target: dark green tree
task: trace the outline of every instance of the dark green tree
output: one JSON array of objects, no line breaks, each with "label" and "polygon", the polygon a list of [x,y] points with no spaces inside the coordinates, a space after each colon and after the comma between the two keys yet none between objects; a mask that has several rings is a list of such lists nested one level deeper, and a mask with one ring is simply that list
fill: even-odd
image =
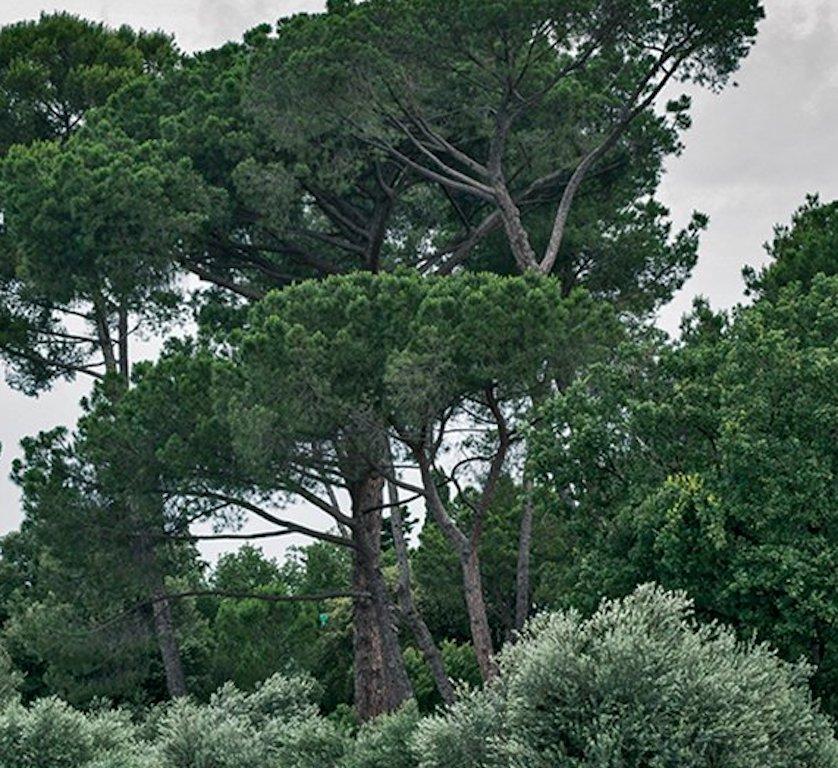
[{"label": "dark green tree", "polygon": [[18,556],[9,595],[3,596],[8,615],[5,630],[14,654],[37,673],[28,688],[40,681],[48,692],[57,692],[80,704],[99,696],[139,703],[159,699],[167,688],[174,696],[185,691],[184,659],[191,675],[201,675],[195,665],[203,663],[205,635],[200,618],[187,609],[174,618],[172,606],[162,597],[165,579],[194,584],[201,576],[195,552],[187,540],[166,539],[162,509],[134,491],[130,495],[115,484],[113,464],[104,466],[91,444],[92,437],[84,424],[72,439],[62,428],[24,441],[25,457],[15,464],[15,477],[23,492],[25,516],[19,542],[3,540],[4,563],[9,545],[13,552],[24,544],[24,560]]},{"label": "dark green tree", "polygon": [[183,246],[201,227],[211,203],[186,162],[172,159],[159,143],[138,144],[105,123],[84,129],[62,144],[46,141],[13,148],[1,164],[0,190],[4,219],[0,248],[3,278],[0,311],[0,350],[10,367],[12,383],[31,393],[47,387],[55,378],[86,374],[100,379],[109,374],[127,386],[130,368],[129,337],[139,329],[147,333],[176,316],[181,309],[170,252]]},{"label": "dark green tree", "polygon": [[[655,191],[662,155],[677,150],[677,130],[685,126],[688,99],[676,99],[657,112],[660,95],[671,81],[688,80],[710,87],[722,87],[751,46],[762,11],[758,0],[706,3],[641,0],[617,3],[599,0],[496,3],[382,0],[337,5],[325,16],[300,16],[280,23],[276,45],[256,74],[259,94],[275,94],[285,121],[294,124],[303,109],[307,126],[348,126],[360,144],[448,196],[457,226],[431,228],[424,252],[424,267],[450,269],[470,256],[475,246],[494,230],[503,230],[514,268],[574,276],[574,272],[614,273],[614,265],[601,263],[626,253],[626,249],[610,250],[610,241],[624,236],[636,245],[645,238],[647,248],[667,233],[659,221],[660,207],[643,208],[639,201]],[[590,190],[606,204],[589,203],[585,214],[599,226],[597,236],[583,224],[576,229],[576,250],[559,256],[574,201],[586,179],[603,174]],[[649,266],[632,254],[617,270],[636,273],[625,285],[638,284]],[[676,281],[680,267],[677,246],[674,261],[666,266]],[[622,172],[608,176],[611,165],[622,166]]]},{"label": "dark green tree", "polygon": [[[790,660],[803,656],[818,668],[813,684],[829,710],[835,712],[837,588],[835,562],[838,552],[835,530],[836,452],[838,285],[835,278],[818,275],[807,291],[796,281],[751,307],[737,309],[730,321],[700,305],[685,325],[678,345],[643,344],[626,347],[607,365],[596,368],[546,408],[537,439],[537,459],[543,485],[551,491],[565,543],[555,554],[554,587],[543,584],[540,601],[593,608],[601,595],[627,594],[636,584],[651,580],[689,592],[702,616],[721,619],[772,643]],[[559,503],[556,491],[570,490],[569,503]]]},{"label": "dark green tree", "polygon": [[66,13],[42,14],[38,21],[23,21],[0,29],[0,157],[4,156],[13,144],[27,145],[38,140],[65,140],[84,124],[87,114],[92,108],[103,105],[115,91],[139,77],[159,74],[172,68],[179,56],[169,36],[159,32],[139,34],[125,25],[117,30]]},{"label": "dark green tree", "polygon": [[792,217],[791,226],[779,226],[775,228],[775,236],[772,242],[766,245],[766,250],[771,260],[767,266],[758,273],[750,267],[744,271],[749,290],[759,296],[775,297],[784,286],[794,282],[808,289],[817,274],[835,275],[838,265],[838,201],[823,204],[817,195],[811,195]]}]

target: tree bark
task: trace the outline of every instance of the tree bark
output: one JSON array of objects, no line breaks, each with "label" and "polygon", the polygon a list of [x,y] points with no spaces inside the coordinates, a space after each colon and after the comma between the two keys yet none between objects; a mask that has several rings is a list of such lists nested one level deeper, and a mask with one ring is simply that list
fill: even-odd
[{"label": "tree bark", "polygon": [[529,615],[531,586],[530,571],[533,519],[533,484],[531,478],[524,476],[523,488],[525,497],[519,534],[518,554],[516,575],[515,629],[521,631]]},{"label": "tree bark", "polygon": [[435,521],[439,526],[459,557],[463,578],[464,594],[473,644],[483,679],[488,681],[497,675],[497,668],[493,658],[493,646],[485,602],[477,544],[480,536],[466,537],[448,514],[438,492],[427,458],[420,452],[416,452],[427,504]]},{"label": "tree bark", "polygon": [[380,545],[382,521],[383,478],[376,475],[368,475],[350,488],[353,511],[355,542],[353,572],[353,590],[368,594],[355,600],[353,623],[354,675],[354,698],[356,713],[360,721],[366,721],[385,713],[394,711],[414,695],[404,664],[394,624],[393,608],[380,568]]},{"label": "tree bark", "polygon": [[484,595],[480,567],[479,556],[475,546],[467,555],[461,558],[461,565],[463,576],[464,593],[472,638],[477,659],[483,679],[489,681],[497,675],[498,669],[493,657],[494,652]]},{"label": "tree bark", "polygon": [[154,632],[160,653],[167,685],[167,690],[171,698],[183,697],[187,692],[179,644],[176,636],[171,606],[172,602],[166,592],[163,576],[158,568],[151,533],[146,529],[136,503],[133,499],[129,499],[128,507],[140,532],[133,554],[147,593],[151,595],[151,603]]},{"label": "tree bark", "polygon": [[163,664],[168,694],[173,698],[185,696],[187,692],[179,645],[175,633],[171,609],[171,603],[162,584],[154,586],[152,609],[156,636]]},{"label": "tree bark", "polygon": [[453,703],[456,699],[454,688],[446,672],[442,655],[414,601],[411,581],[410,564],[401,509],[397,489],[394,483],[390,482],[388,486],[389,501],[391,505],[390,520],[399,575],[397,589],[397,594],[402,615],[407,623],[425,660],[429,667],[442,700],[447,704]]},{"label": "tree bark", "polygon": [[522,273],[539,269],[539,263],[537,259],[528,234],[521,218],[520,210],[504,184],[500,184],[495,189],[495,197],[500,213],[507,239],[519,270]]}]

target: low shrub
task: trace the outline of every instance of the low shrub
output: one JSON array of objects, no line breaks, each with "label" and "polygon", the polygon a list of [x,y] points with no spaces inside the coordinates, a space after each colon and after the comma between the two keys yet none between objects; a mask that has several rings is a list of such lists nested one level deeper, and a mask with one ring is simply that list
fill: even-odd
[{"label": "low shrub", "polygon": [[474,693],[441,714],[421,722],[414,745],[420,768],[587,768],[662,768],[670,766],[681,768],[835,768],[838,764],[838,748],[830,722],[812,702],[807,683],[810,670],[804,665],[788,665],[766,646],[738,641],[732,632],[718,625],[700,626],[694,619],[691,602],[683,595],[647,585],[621,601],[605,601],[589,620],[573,612],[544,615],[533,620],[520,639],[500,654],[500,679],[485,690]]},{"label": "low shrub", "polygon": [[317,711],[317,683],[306,677],[271,677],[252,692],[241,692],[229,683],[217,691],[206,705],[183,698],[151,710],[139,723],[120,711],[80,712],[52,697],[25,707],[12,698],[0,711],[0,768],[838,768],[838,746],[829,720],[811,699],[807,683],[809,668],[784,662],[767,646],[738,641],[724,626],[697,624],[687,597],[646,585],[624,600],[603,602],[596,614],[586,619],[574,612],[546,614],[533,620],[520,638],[499,655],[500,677],[484,689],[462,689],[458,703],[423,719],[415,703],[351,732]]}]

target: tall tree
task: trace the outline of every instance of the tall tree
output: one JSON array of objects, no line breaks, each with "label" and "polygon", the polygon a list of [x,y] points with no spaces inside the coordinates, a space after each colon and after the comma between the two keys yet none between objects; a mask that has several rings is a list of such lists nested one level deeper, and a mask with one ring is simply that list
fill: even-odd
[{"label": "tall tree", "polygon": [[[603,173],[604,187],[594,183],[592,191],[610,194],[611,210],[600,208],[600,228],[616,235],[655,230],[654,223],[644,219],[636,202],[656,189],[661,155],[677,149],[677,130],[686,125],[687,98],[675,99],[660,110],[662,94],[669,83],[687,79],[712,88],[722,87],[751,46],[762,11],[758,0],[702,3],[675,0],[502,2],[488,7],[476,0],[412,2],[406,0],[377,0],[373,2],[336,4],[325,18],[299,17],[279,25],[278,52],[258,72],[261,90],[286,96],[283,114],[292,118],[303,109],[309,123],[349,126],[358,142],[449,195],[462,227],[451,240],[428,249],[426,266],[449,270],[469,256],[477,243],[497,229],[502,229],[518,270],[555,271],[571,211],[584,181]],[[614,163],[631,167],[609,180],[606,171]],[[565,254],[583,265],[592,253]]]},{"label": "tall tree", "polygon": [[836,454],[838,287],[835,277],[815,276],[807,292],[798,282],[735,312],[731,320],[713,314],[702,304],[686,323],[679,345],[641,344],[624,348],[609,365],[597,368],[546,407],[535,448],[541,483],[554,492],[569,490],[571,504],[562,504],[554,494],[566,545],[556,556],[555,584],[548,594],[590,610],[603,594],[622,594],[650,579],[689,592],[703,616],[721,619],[774,644],[791,660],[804,655],[818,670],[813,682],[829,710],[835,711],[837,587],[834,564],[838,555],[835,520]]},{"label": "tall tree", "polygon": [[[0,353],[8,365],[9,382],[31,394],[49,387],[57,379],[84,374],[107,382],[112,396],[126,389],[130,379],[129,337],[140,328],[145,331],[174,317],[178,309],[170,256],[200,228],[208,204],[186,163],[171,159],[160,142],[135,142],[106,122],[88,125],[92,108],[103,104],[115,91],[137,79],[159,78],[178,58],[167,36],[136,34],[126,27],[116,31],[61,14],[4,28],[3,58],[0,62],[0,93],[10,109],[4,111],[0,201],[4,221],[0,238]],[[171,620],[162,615],[157,627],[159,637],[169,648],[170,689],[176,694],[185,692]],[[125,518],[135,520],[140,499],[125,499]],[[167,612],[165,601],[155,601],[156,613]]]},{"label": "tall tree", "polygon": [[176,630],[170,604],[159,599],[165,577],[193,583],[201,577],[196,553],[188,541],[165,538],[166,522],[153,496],[129,493],[114,482],[114,465],[104,466],[92,445],[91,436],[85,426],[72,438],[61,428],[24,441],[25,456],[15,464],[15,477],[22,489],[25,515],[22,532],[29,552],[31,572],[18,578],[15,593],[7,598],[11,611],[5,631],[18,651],[23,650],[41,666],[43,684],[80,704],[101,695],[137,703],[160,698],[167,689],[172,696],[185,692],[185,676],[180,647],[195,651],[202,641],[201,621],[188,611],[180,613],[181,632]]},{"label": "tall tree", "polygon": [[172,159],[158,142],[138,144],[105,123],[81,130],[62,144],[46,141],[12,148],[0,168],[0,195],[4,218],[0,254],[4,281],[0,287],[0,351],[10,368],[12,382],[28,392],[38,392],[58,378],[85,374],[98,379],[109,376],[127,386],[130,372],[129,338],[139,330],[147,333],[177,316],[181,306],[170,256],[200,230],[211,202],[186,162]]},{"label": "tall tree", "polygon": [[3,27],[0,31],[0,156],[4,156],[13,144],[27,145],[38,140],[67,140],[85,121],[87,114],[92,108],[103,105],[112,94],[128,83],[143,75],[156,75],[172,67],[179,57],[170,37],[160,32],[138,33],[126,26],[116,30],[66,13],[42,14],[38,21],[23,21]]}]

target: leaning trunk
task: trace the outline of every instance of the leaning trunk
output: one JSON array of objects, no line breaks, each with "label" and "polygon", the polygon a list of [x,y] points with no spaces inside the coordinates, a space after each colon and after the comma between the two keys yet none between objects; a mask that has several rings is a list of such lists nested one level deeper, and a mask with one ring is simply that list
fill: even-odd
[{"label": "leaning trunk", "polygon": [[154,587],[152,608],[156,636],[163,664],[168,693],[172,699],[185,696],[187,692],[179,645],[176,636],[172,617],[171,602],[161,584]]},{"label": "leaning trunk", "polygon": [[366,595],[355,599],[353,627],[354,667],[354,695],[356,714],[361,721],[366,721],[379,715],[396,710],[413,695],[402,656],[394,624],[393,607],[380,568],[381,515],[383,482],[381,477],[370,475],[364,478],[351,489],[355,535],[353,574],[353,589]]},{"label": "leaning trunk", "polygon": [[522,222],[520,210],[509,193],[504,184],[499,184],[495,191],[495,195],[507,240],[520,272],[524,273],[538,269],[538,262],[530,241],[527,231]]},{"label": "leaning trunk", "polygon": [[391,505],[390,522],[399,575],[398,577],[397,594],[402,615],[410,630],[432,674],[438,691],[443,701],[447,704],[453,703],[456,697],[454,688],[446,672],[443,657],[427,625],[414,601],[411,580],[410,563],[402,513],[395,484],[392,481],[389,485],[389,501]]},{"label": "leaning trunk", "polygon": [[483,679],[488,681],[497,675],[497,667],[493,657],[493,646],[484,596],[479,559],[476,547],[471,547],[461,558],[465,598],[472,639],[478,663]]},{"label": "leaning trunk", "polygon": [[148,533],[145,529],[135,501],[130,499],[129,506],[141,532],[137,539],[137,544],[133,554],[136,564],[145,580],[145,586],[150,596],[154,631],[161,657],[169,696],[173,698],[184,696],[187,692],[179,644],[176,636],[170,599],[166,592],[163,577],[159,570],[153,545]]},{"label": "leaning trunk", "polygon": [[528,617],[530,608],[530,569],[533,521],[533,484],[531,478],[525,476],[524,483],[524,505],[519,534],[518,555],[516,573],[515,628],[520,631],[523,627]]}]

